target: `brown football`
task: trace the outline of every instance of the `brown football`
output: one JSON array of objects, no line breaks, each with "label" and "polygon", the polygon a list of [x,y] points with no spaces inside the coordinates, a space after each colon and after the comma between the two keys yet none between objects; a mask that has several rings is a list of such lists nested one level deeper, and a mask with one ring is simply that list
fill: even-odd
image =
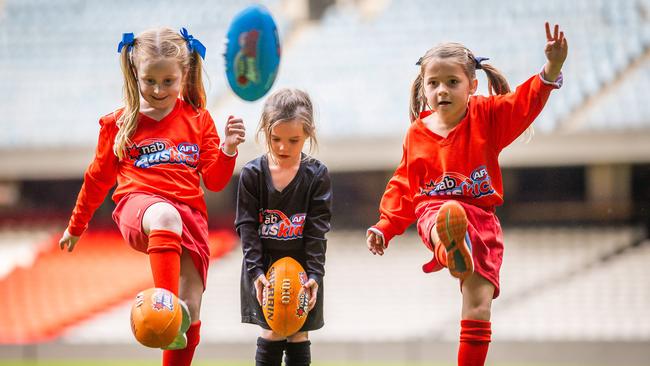
[{"label": "brown football", "polygon": [[271,265],[266,275],[271,287],[263,298],[263,302],[262,307],[265,318],[268,324],[273,331],[284,337],[295,334],[303,325],[307,317],[309,296],[302,286],[307,282],[308,278],[306,273],[302,266],[294,259],[290,257],[283,257]]}]

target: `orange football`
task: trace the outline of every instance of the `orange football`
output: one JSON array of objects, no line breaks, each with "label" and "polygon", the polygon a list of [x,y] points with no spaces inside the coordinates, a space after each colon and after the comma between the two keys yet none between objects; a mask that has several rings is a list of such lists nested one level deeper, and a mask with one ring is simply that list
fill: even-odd
[{"label": "orange football", "polygon": [[138,293],[131,309],[131,329],[136,339],[145,346],[155,348],[165,347],[171,343],[175,338],[180,328],[182,320],[182,313],[178,298],[171,292],[165,289],[159,288],[151,288]]},{"label": "orange football", "polygon": [[307,280],[307,274],[301,265],[294,259],[290,257],[284,257],[272,264],[268,271],[266,276],[271,285],[263,301],[262,308],[266,321],[273,331],[284,337],[295,334],[303,325],[307,317],[308,309],[308,293],[302,287]]}]

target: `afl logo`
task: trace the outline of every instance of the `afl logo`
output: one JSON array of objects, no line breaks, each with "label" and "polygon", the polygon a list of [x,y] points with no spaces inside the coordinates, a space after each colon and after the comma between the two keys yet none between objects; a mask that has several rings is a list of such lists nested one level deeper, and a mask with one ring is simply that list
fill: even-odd
[{"label": "afl logo", "polygon": [[153,310],[160,311],[166,310],[170,311],[174,311],[174,302],[173,304],[174,296],[172,293],[167,290],[163,289],[156,289],[156,292],[153,293],[151,297],[151,305]]},{"label": "afl logo", "polygon": [[199,152],[198,144],[194,144],[186,142],[178,145],[178,148],[179,152],[187,154],[194,154]]}]

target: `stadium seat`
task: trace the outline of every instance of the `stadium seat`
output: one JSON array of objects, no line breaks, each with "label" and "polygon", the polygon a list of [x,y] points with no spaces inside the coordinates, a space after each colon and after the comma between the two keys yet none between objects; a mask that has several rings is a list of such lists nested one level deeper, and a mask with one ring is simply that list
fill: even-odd
[{"label": "stadium seat", "polygon": [[[132,299],[136,293],[153,285],[147,256],[135,251],[125,244],[119,233],[113,231],[107,232],[91,231],[84,235],[73,252],[69,253],[63,252],[58,248],[58,235],[46,240],[47,249],[39,253],[31,266],[16,268],[4,278],[0,279],[0,298],[6,299],[7,303],[6,311],[0,312],[0,343],[11,344],[18,344],[48,341],[57,338],[68,328],[91,316]],[[212,258],[218,258],[231,250],[235,244],[233,234],[229,232],[214,232],[210,236]]]}]

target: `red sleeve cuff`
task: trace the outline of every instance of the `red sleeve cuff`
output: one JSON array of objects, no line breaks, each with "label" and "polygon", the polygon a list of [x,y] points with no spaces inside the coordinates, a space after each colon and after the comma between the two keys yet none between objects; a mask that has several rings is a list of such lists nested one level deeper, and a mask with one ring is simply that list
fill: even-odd
[{"label": "red sleeve cuff", "polygon": [[86,230],[86,226],[82,227],[77,227],[73,226],[70,224],[67,229],[68,233],[74,236],[80,237],[85,231]]}]

